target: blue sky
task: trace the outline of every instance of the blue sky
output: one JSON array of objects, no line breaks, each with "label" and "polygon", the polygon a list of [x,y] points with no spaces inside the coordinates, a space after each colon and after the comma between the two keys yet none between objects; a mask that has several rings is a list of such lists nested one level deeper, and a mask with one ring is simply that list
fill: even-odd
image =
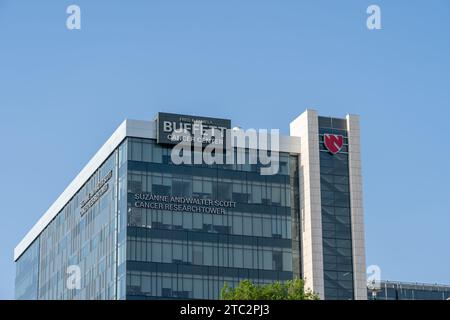
[{"label": "blue sky", "polygon": [[[232,118],[234,125],[250,128],[278,128],[288,134],[289,123],[306,108],[315,108],[323,115],[340,116],[350,113],[361,114],[367,263],[380,265],[383,279],[450,284],[450,207],[449,203],[450,155],[448,132],[450,117],[450,3],[446,0],[418,1],[347,0],[343,1],[208,0],[114,1],[98,0],[46,1],[0,0],[0,133],[2,137],[0,199],[0,298],[13,298],[15,269],[12,260],[14,247],[71,181],[124,118],[152,119],[157,111],[162,111]],[[66,8],[71,4],[80,5],[82,13],[82,30],[70,31],[65,28]],[[383,30],[369,31],[366,27],[366,7],[375,3],[381,7]]]}]

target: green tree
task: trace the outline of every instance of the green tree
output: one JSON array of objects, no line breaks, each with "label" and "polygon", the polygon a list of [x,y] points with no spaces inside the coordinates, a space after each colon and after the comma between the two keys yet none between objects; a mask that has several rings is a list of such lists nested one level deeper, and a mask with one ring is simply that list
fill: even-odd
[{"label": "green tree", "polygon": [[319,300],[318,296],[309,290],[305,290],[304,285],[304,281],[301,279],[296,278],[296,279],[287,281],[283,283],[279,282],[263,285],[256,285],[248,280],[243,280],[234,288],[230,287],[226,282],[221,291],[221,299],[224,300]]}]

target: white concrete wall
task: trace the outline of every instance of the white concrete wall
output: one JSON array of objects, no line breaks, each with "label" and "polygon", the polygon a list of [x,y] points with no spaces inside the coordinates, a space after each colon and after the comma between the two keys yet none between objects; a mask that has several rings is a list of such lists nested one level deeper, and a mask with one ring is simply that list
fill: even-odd
[{"label": "white concrete wall", "polygon": [[359,117],[354,115],[346,115],[347,122],[349,145],[349,161],[350,195],[352,234],[353,264],[355,300],[367,300],[366,270],[365,249],[364,218],[362,185],[361,164],[360,141],[360,132]]},{"label": "white concrete wall", "polygon": [[300,203],[301,213],[301,231],[302,251],[301,256],[303,275],[305,282],[305,287],[310,289],[319,295],[320,299],[324,299],[323,247],[322,232],[320,176],[320,166],[318,124],[318,116],[316,111],[312,110],[307,110],[290,124],[290,135],[300,137],[299,174],[300,192],[301,198]]}]

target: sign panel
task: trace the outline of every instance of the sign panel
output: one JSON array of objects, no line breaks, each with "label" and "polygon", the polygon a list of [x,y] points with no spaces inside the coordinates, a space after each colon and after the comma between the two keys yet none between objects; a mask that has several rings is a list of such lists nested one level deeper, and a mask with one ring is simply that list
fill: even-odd
[{"label": "sign panel", "polygon": [[189,142],[195,142],[205,144],[209,144],[213,143],[223,145],[224,143],[226,129],[231,129],[231,120],[225,119],[204,117],[166,113],[159,112],[157,118],[157,143],[162,144],[177,144],[182,141]]},{"label": "sign panel", "polygon": [[97,201],[109,190],[109,183],[108,183],[111,179],[113,175],[113,171],[111,170],[107,175],[100,180],[92,191],[88,194],[86,198],[81,201],[81,207],[80,214],[83,215],[93,206],[94,206]]},{"label": "sign panel", "polygon": [[324,134],[324,144],[328,151],[333,154],[337,154],[342,149],[343,145],[344,139],[342,135],[330,134]]},{"label": "sign panel", "polygon": [[236,202],[225,200],[218,200],[190,197],[165,195],[161,195],[146,193],[137,193],[133,195],[133,201],[134,207],[139,208],[161,210],[184,212],[215,214],[225,214],[227,210],[236,208]]}]

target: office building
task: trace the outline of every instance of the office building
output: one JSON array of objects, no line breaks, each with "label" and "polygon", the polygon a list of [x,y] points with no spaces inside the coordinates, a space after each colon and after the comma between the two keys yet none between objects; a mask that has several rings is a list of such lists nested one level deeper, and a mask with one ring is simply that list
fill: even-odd
[{"label": "office building", "polygon": [[[245,278],[260,284],[300,277],[305,279],[306,286],[324,299],[367,299],[360,149],[358,116],[348,115],[344,118],[322,117],[313,110],[307,110],[290,123],[290,136],[267,135],[270,145],[238,145],[232,134],[241,130],[232,127],[230,120],[224,119],[160,113],[154,121],[125,120],[16,247],[14,253],[16,265],[16,299],[218,299],[225,281],[232,286]],[[226,163],[175,163],[173,154],[180,141],[195,144],[196,140],[184,139],[180,132],[193,134],[197,128],[219,132],[224,140],[201,137],[200,148],[193,149],[193,155],[203,150],[205,143],[217,141],[224,147],[223,154],[213,153],[234,160]],[[239,157],[248,159],[265,153],[271,156],[277,155],[274,174],[262,174],[268,163],[240,162]],[[179,155],[188,156],[186,150]]]}]

